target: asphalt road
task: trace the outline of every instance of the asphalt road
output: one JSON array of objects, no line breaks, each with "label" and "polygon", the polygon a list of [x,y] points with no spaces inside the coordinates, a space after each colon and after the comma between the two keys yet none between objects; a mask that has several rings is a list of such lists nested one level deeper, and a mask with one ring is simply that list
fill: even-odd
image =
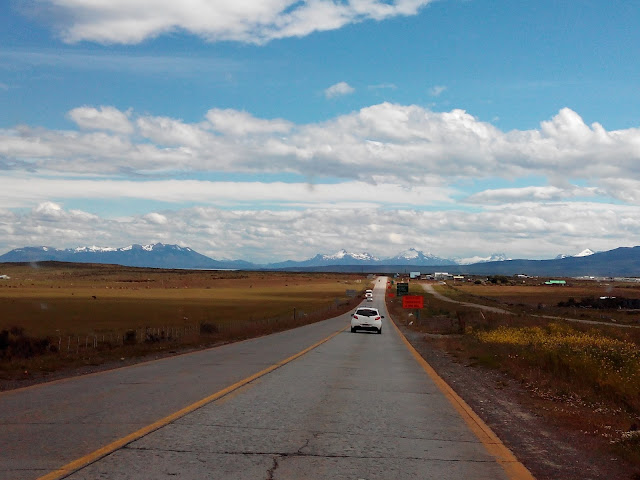
[{"label": "asphalt road", "polygon": [[[410,352],[397,331],[384,319],[382,335],[364,332],[349,333],[349,315],[286,332],[226,346],[116,370],[0,394],[0,479],[61,478],[55,471],[79,458],[70,479],[160,479],[164,478],[207,479],[500,479],[525,477],[510,476],[461,415]],[[216,399],[210,396],[268,367],[271,371]],[[167,423],[158,421],[207,397],[215,399]],[[341,332],[304,354],[276,368],[276,364],[337,332]],[[151,424],[150,432],[127,439],[115,448],[113,443]],[[384,310],[382,281],[376,291],[374,305]]]}]

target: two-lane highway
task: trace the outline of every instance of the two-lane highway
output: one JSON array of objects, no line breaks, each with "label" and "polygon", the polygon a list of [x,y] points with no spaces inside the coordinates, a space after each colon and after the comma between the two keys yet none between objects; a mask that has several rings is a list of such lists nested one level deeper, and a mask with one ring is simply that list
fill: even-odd
[{"label": "two-lane highway", "polygon": [[[0,395],[0,479],[58,478],[74,470],[69,479],[219,478],[224,479],[389,479],[393,478],[482,479],[531,478],[524,468],[509,468],[518,463],[474,434],[468,423],[414,357],[388,319],[383,301],[385,280],[376,284],[374,305],[386,314],[382,335],[348,332],[349,315],[271,336],[136,366]],[[247,382],[257,371],[265,374]],[[305,354],[292,357],[313,345]]]}]

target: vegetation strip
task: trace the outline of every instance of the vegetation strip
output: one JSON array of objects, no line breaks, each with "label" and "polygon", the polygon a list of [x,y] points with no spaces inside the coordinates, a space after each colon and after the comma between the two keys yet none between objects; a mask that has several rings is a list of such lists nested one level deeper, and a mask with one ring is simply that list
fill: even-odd
[{"label": "vegetation strip", "polygon": [[500,440],[495,434],[466,403],[436,372],[411,344],[402,333],[391,318],[391,323],[410,352],[462,417],[471,430],[482,443],[486,449],[497,461],[511,480],[536,480],[526,468]]},{"label": "vegetation strip", "polygon": [[136,431],[65,465],[37,479],[38,480],[56,480],[61,479],[95,462],[132,442],[141,438],[216,400],[283,366],[302,356],[346,330],[345,326],[327,337],[299,352],[273,365],[213,394]]}]

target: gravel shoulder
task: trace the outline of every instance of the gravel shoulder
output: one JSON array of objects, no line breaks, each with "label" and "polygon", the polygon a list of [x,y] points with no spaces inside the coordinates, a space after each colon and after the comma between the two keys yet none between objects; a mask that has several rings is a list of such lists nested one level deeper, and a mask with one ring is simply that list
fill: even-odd
[{"label": "gravel shoulder", "polygon": [[583,432],[579,432],[557,423],[551,417],[547,417],[526,388],[500,371],[462,364],[437,346],[437,336],[416,332],[402,325],[398,325],[411,344],[436,371],[472,408],[538,480],[552,479],[573,480],[609,479],[640,480],[640,471],[604,449],[601,440]]}]

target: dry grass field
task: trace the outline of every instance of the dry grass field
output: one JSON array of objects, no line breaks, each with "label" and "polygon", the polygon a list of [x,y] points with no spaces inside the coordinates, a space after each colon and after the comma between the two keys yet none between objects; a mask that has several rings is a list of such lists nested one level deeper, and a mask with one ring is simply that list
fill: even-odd
[{"label": "dry grass field", "polygon": [[204,345],[265,334],[322,319],[346,311],[359,299],[347,296],[347,290],[363,291],[370,286],[365,275],[352,275],[262,272],[170,270],[133,268],[116,266],[44,262],[36,265],[18,264],[0,264],[0,274],[9,276],[9,280],[0,280],[0,333],[0,361],[0,376],[13,377],[19,372],[50,371],[84,362],[95,364],[123,355],[143,355],[160,349]]},{"label": "dry grass field", "polygon": [[489,297],[505,303],[518,304],[524,304],[534,306],[541,304],[554,305],[561,301],[565,301],[572,297],[577,299],[590,296],[614,296],[640,299],[640,284],[572,280],[568,279],[566,286],[554,285],[544,285],[542,281],[535,285],[531,284],[520,284],[498,285],[490,284],[458,283],[453,286],[458,290],[476,296]]},{"label": "dry grass field", "polygon": [[605,310],[571,307],[558,307],[559,302],[567,302],[571,299],[579,301],[585,298],[616,297],[614,298],[640,299],[640,284],[608,281],[604,282],[567,279],[567,285],[544,285],[544,280],[528,278],[527,283],[520,283],[515,280],[507,284],[500,284],[464,282],[451,283],[435,286],[437,290],[456,300],[469,301],[508,308],[515,312],[535,312],[541,315],[556,316],[599,321],[607,321],[616,323],[640,325],[640,309],[611,309]]}]

